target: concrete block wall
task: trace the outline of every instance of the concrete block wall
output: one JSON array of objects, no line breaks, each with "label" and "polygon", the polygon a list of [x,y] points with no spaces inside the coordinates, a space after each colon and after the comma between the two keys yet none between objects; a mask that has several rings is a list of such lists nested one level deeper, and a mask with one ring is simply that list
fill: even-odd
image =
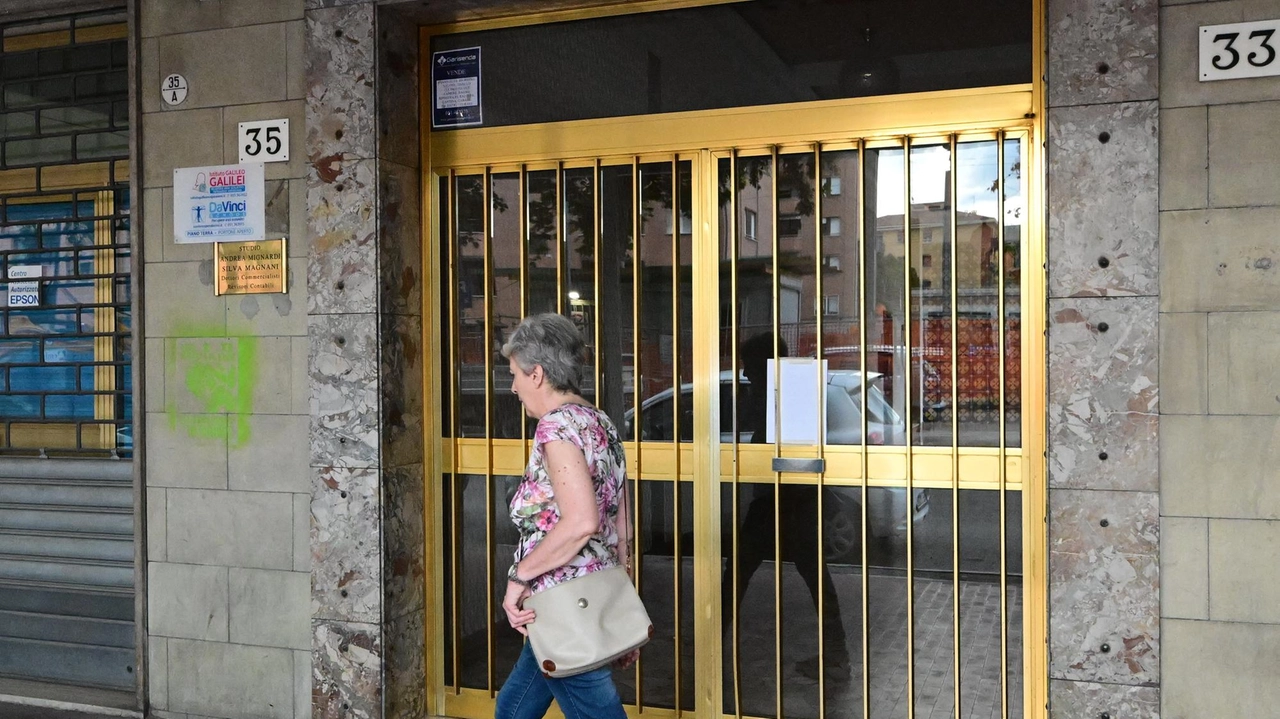
[{"label": "concrete block wall", "polygon": [[1274,715],[1280,698],[1280,581],[1280,482],[1275,469],[1280,455],[1280,232],[1280,77],[1209,82],[1198,81],[1198,35],[1200,26],[1280,18],[1280,5],[1272,0],[1227,0],[1204,2],[1166,0],[1161,10],[1160,145],[1160,250],[1161,438],[1162,630],[1164,635],[1162,713],[1164,719]]},{"label": "concrete block wall", "polygon": [[[163,719],[190,717],[294,719],[311,716],[311,591],[308,349],[304,43],[303,0],[140,0],[137,6],[140,43],[141,146],[145,321],[148,597],[149,697],[152,714]],[[265,167],[268,233],[289,238],[290,272],[288,294],[214,297],[212,245],[174,245],[172,170],[176,167],[237,163],[236,132],[239,121],[289,118],[292,161]],[[163,104],[158,91],[161,78],[174,71],[186,76],[190,89],[186,101],[174,108]]]}]

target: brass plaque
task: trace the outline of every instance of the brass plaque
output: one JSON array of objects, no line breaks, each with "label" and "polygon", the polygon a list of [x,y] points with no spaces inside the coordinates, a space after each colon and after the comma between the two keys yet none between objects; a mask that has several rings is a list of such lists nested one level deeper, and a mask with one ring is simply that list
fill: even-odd
[{"label": "brass plaque", "polygon": [[216,285],[215,295],[242,294],[285,293],[286,289],[287,256],[285,239],[263,241],[220,243],[215,244]]}]

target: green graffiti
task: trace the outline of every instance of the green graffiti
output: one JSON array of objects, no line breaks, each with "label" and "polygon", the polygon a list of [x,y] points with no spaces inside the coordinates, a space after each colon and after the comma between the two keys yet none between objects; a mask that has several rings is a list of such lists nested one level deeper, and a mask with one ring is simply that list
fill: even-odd
[{"label": "green graffiti", "polygon": [[192,439],[225,440],[231,448],[244,446],[251,438],[250,416],[253,412],[253,398],[258,379],[258,338],[250,336],[225,337],[220,329],[207,332],[183,332],[202,336],[166,339],[166,409],[171,429],[183,429]]}]

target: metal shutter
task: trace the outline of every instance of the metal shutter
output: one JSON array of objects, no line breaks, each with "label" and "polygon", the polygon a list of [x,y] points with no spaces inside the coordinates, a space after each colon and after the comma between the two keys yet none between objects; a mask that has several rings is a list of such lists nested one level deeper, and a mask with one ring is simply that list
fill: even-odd
[{"label": "metal shutter", "polygon": [[130,691],[134,689],[134,533],[132,463],[124,460],[6,459],[0,462],[0,676]]}]

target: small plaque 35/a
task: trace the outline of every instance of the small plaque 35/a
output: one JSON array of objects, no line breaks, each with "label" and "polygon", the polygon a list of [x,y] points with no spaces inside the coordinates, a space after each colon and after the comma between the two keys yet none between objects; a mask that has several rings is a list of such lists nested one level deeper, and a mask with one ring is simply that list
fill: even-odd
[{"label": "small plaque 35/a", "polygon": [[215,243],[215,268],[216,272],[215,295],[282,293],[287,292],[286,283],[287,259],[285,239],[227,243]]}]

